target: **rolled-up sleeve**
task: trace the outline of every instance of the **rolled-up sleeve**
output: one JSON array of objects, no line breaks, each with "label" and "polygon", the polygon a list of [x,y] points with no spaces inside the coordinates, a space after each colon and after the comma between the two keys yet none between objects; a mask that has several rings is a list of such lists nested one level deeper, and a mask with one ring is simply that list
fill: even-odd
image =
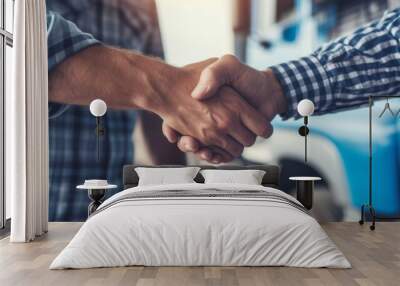
[{"label": "rolled-up sleeve", "polygon": [[[86,48],[99,43],[93,36],[80,30],[75,24],[67,20],[60,15],[51,11],[47,11],[47,26],[48,48],[48,69],[49,73],[58,65],[68,58]],[[49,102],[49,119],[54,118],[62,114],[68,107],[68,105]]]},{"label": "rolled-up sleeve", "polygon": [[302,99],[311,99],[315,104],[315,114],[323,114],[360,106],[368,103],[369,96],[396,95],[400,94],[400,8],[386,13],[383,18],[360,28],[350,35],[338,39],[321,47],[308,57],[270,67],[280,83],[288,103],[288,109],[286,113],[281,115],[284,119],[298,116],[296,111],[297,105]]}]

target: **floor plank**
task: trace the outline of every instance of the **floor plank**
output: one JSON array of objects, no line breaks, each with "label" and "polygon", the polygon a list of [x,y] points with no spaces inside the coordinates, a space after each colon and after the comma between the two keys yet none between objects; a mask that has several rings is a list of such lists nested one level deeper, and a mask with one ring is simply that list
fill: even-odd
[{"label": "floor plank", "polygon": [[400,280],[397,275],[400,271],[400,222],[378,223],[375,231],[371,232],[367,225],[361,226],[352,222],[323,224],[323,228],[343,252],[352,264],[353,268],[348,270],[336,269],[314,269],[278,267],[129,267],[76,270],[65,270],[49,271],[48,267],[57,254],[63,249],[80,227],[82,223],[51,223],[49,227],[49,233],[29,244],[10,244],[8,238],[0,240],[0,285],[4,286],[31,285],[64,285],[68,286],[77,285],[125,285],[148,286],[179,286],[183,285],[204,286],[215,286],[219,285],[236,286],[296,285],[313,286],[326,285],[383,286],[400,285]]}]

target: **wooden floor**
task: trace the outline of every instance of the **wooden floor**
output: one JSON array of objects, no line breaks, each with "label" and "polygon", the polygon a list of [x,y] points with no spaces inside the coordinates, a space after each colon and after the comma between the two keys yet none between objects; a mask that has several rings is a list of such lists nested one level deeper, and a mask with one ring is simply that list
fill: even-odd
[{"label": "wooden floor", "polygon": [[28,286],[43,285],[67,286],[84,285],[138,285],[142,286],[163,285],[169,286],[190,285],[225,285],[229,286],[240,285],[250,286],[273,285],[366,285],[380,285],[385,286],[400,285],[400,222],[378,223],[376,231],[372,233],[366,225],[360,226],[356,223],[333,223],[322,225],[329,235],[352,263],[353,268],[348,270],[330,269],[311,269],[280,267],[134,267],[91,269],[85,270],[48,270],[48,266],[81,226],[81,223],[51,223],[49,233],[43,237],[29,244],[10,244],[7,238],[0,241],[0,285],[5,286],[30,285]]}]

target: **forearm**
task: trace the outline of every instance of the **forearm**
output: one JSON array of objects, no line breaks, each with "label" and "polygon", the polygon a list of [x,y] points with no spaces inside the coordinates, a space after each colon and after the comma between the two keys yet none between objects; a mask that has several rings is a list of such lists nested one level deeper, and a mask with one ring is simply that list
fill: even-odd
[{"label": "forearm", "polygon": [[99,98],[104,100],[110,108],[123,109],[128,109],[149,108],[157,104],[161,104],[162,98],[153,90],[155,78],[161,78],[168,68],[167,65],[156,59],[137,54],[126,50],[116,49],[100,45],[96,45],[83,50],[64,61],[53,69],[49,75],[49,101],[54,102],[68,104],[87,105],[94,99]]},{"label": "forearm", "polygon": [[322,47],[311,55],[298,60],[271,67],[273,72],[279,81],[288,102],[288,111],[282,116],[286,118],[297,116],[296,109],[298,102],[305,98],[312,100],[316,105],[315,114],[322,114],[360,106],[367,103],[369,96],[384,95],[396,95],[400,87],[398,79],[400,75],[400,44],[399,40],[400,10],[395,10],[388,13],[380,20],[359,29],[350,35],[336,40]]}]

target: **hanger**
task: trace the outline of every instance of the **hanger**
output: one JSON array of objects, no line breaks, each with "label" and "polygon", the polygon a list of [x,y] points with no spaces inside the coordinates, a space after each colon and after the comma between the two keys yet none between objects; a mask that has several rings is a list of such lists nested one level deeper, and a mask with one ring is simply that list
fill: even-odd
[{"label": "hanger", "polygon": [[391,108],[387,97],[387,102],[385,104],[383,111],[380,113],[379,118],[381,118],[384,114],[387,111],[385,110],[389,110],[393,117],[396,117],[398,113],[395,115]]},{"label": "hanger", "polygon": [[400,113],[400,108],[395,114],[395,118],[399,117]]}]

